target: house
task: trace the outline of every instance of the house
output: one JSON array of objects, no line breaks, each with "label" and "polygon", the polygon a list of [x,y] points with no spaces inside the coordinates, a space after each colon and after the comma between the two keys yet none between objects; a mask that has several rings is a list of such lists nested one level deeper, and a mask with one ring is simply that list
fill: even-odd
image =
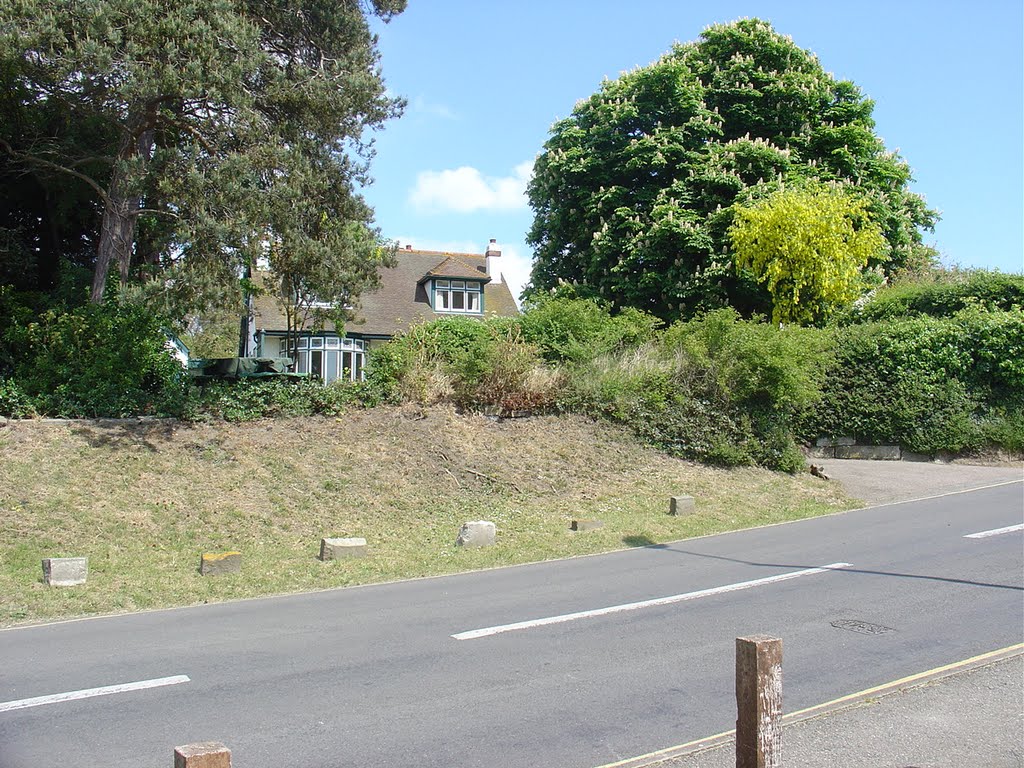
[{"label": "house", "polygon": [[452,315],[475,317],[518,315],[518,309],[510,289],[497,268],[500,250],[493,238],[484,254],[451,253],[413,249],[409,244],[397,250],[395,266],[381,269],[379,288],[362,294],[353,319],[340,330],[329,322],[320,330],[306,329],[298,336],[296,349],[289,349],[287,324],[284,309],[273,295],[260,296],[253,300],[245,355],[257,357],[292,357],[296,372],[313,374],[328,382],[341,378],[362,379],[368,351],[417,323]]}]

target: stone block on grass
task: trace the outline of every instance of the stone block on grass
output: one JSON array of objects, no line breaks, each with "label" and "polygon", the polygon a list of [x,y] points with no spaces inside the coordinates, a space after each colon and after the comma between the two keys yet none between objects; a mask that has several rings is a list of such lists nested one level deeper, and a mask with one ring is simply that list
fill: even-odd
[{"label": "stone block on grass", "polygon": [[203,575],[217,575],[240,572],[241,568],[241,553],[237,551],[227,551],[229,552],[211,553],[204,553],[201,558],[200,573]]},{"label": "stone block on grass", "polygon": [[670,504],[669,515],[678,516],[688,515],[694,513],[696,509],[695,501],[694,497],[685,495],[671,497]]},{"label": "stone block on grass", "polygon": [[231,768],[231,752],[224,744],[217,742],[201,742],[177,747],[174,750],[174,768]]},{"label": "stone block on grass", "polygon": [[321,539],[320,555],[319,560],[328,561],[345,558],[366,557],[367,543],[365,538],[349,537],[351,538],[325,538]]},{"label": "stone block on grass", "polygon": [[592,519],[590,520],[572,520],[570,527],[571,530],[580,532],[599,529],[604,526],[604,521]]},{"label": "stone block on grass", "polygon": [[456,542],[457,546],[470,547],[482,547],[495,545],[496,529],[495,523],[481,520],[467,522],[463,524],[459,532]]},{"label": "stone block on grass", "polygon": [[81,585],[86,583],[88,570],[87,557],[71,557],[69,558],[47,558],[42,560],[42,567],[44,580],[47,585],[60,587]]}]

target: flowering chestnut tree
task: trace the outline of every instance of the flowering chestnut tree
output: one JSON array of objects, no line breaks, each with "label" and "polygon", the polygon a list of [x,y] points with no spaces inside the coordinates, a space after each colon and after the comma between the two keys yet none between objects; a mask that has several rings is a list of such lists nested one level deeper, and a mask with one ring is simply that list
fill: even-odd
[{"label": "flowering chestnut tree", "polygon": [[874,131],[873,104],[853,82],[834,80],[814,55],[778,33],[765,21],[750,19],[708,28],[696,42],[678,45],[656,62],[605,82],[593,96],[578,103],[570,116],[555,123],[535,166],[528,193],[535,216],[528,238],[535,256],[529,292],[546,291],[566,282],[616,305],[638,307],[671,322],[728,304],[745,313],[770,311],[772,298],[748,271],[736,270],[729,231],[739,206],[748,206],[786,187],[814,180],[852,191],[881,231],[885,247],[870,254],[867,265],[892,270],[904,263],[920,246],[922,229],[932,228],[936,217],[920,196],[909,191],[910,166],[894,152],[889,152]]}]

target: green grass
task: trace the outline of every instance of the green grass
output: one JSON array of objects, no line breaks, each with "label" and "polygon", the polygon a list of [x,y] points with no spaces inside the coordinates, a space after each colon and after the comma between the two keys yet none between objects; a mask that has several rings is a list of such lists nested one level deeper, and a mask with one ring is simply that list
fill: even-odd
[{"label": "green grass", "polygon": [[[804,475],[796,477],[754,469],[720,470],[673,459],[637,442],[624,430],[574,417],[545,417],[499,422],[442,409],[374,409],[331,419],[278,420],[238,425],[165,422],[11,422],[0,430],[0,458],[6,477],[0,489],[0,625],[209,602],[441,574],[607,551],[813,516],[852,506],[838,487]],[[42,582],[42,558],[88,556],[89,582],[78,588],[49,588]],[[326,562],[317,559],[321,537],[366,537],[369,557]],[[496,523],[498,545],[484,549],[461,549],[454,544],[461,523],[479,518]],[[197,572],[202,552],[230,550],[243,552],[242,573],[206,578]],[[667,515],[670,495],[694,495],[699,509],[690,518]],[[605,527],[577,534],[569,529],[572,518],[601,519]]]}]

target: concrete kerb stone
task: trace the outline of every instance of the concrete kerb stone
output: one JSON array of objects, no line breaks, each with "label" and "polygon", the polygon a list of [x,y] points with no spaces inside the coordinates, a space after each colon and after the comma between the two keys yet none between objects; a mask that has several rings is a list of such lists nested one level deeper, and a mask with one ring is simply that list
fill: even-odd
[{"label": "concrete kerb stone", "polygon": [[[920,686],[931,684],[982,667],[1024,655],[1024,642],[1011,646],[923,672],[851,694],[823,703],[783,715],[781,719],[784,726],[792,725],[824,716],[833,716],[845,709],[858,707],[867,702]],[[735,729],[646,754],[604,765],[597,768],[653,768],[667,764],[671,760],[684,759],[714,749],[720,748],[735,742]]]},{"label": "concrete kerb stone", "polygon": [[176,747],[174,751],[174,768],[231,768],[231,752],[223,743],[209,741],[197,743]]},{"label": "concrete kerb stone", "polygon": [[813,444],[805,447],[805,453],[808,458],[823,459],[847,459],[938,463],[951,461],[954,457],[950,455],[937,454],[933,455],[917,453],[904,449],[899,445],[870,445],[857,443],[855,439],[847,437],[838,438],[818,437]]},{"label": "concrete kerb stone", "polygon": [[470,521],[463,524],[460,530],[455,545],[466,547],[481,547],[495,545],[496,527],[494,522],[482,521]]},{"label": "concrete kerb stone", "polygon": [[687,495],[682,495],[670,497],[669,514],[675,516],[680,516],[692,514],[696,511],[696,506],[694,497]]},{"label": "concrete kerb stone", "polygon": [[346,558],[366,557],[367,551],[367,542],[365,538],[355,537],[347,538],[322,538],[321,542],[319,560],[328,561]]},{"label": "concrete kerb stone", "polygon": [[815,440],[815,446],[819,448],[833,448],[837,446],[847,446],[856,444],[856,440],[852,437],[839,437],[835,438],[825,437],[820,437]]},{"label": "concrete kerb stone", "polygon": [[604,526],[604,521],[592,519],[590,520],[572,520],[569,528],[573,531],[581,532],[599,529]]},{"label": "concrete kerb stone", "polygon": [[48,585],[62,587],[86,584],[88,572],[88,563],[86,557],[70,557],[68,558],[47,558],[42,560],[42,566],[44,582]]},{"label": "concrete kerb stone", "polygon": [[201,558],[200,571],[201,575],[218,575],[232,573],[237,573],[241,571],[241,553],[237,551],[229,551],[218,553],[204,553]]},{"label": "concrete kerb stone", "polygon": [[859,445],[838,445],[835,449],[835,459],[855,459],[899,461],[901,457],[901,448],[897,445],[881,445],[877,446]]}]

